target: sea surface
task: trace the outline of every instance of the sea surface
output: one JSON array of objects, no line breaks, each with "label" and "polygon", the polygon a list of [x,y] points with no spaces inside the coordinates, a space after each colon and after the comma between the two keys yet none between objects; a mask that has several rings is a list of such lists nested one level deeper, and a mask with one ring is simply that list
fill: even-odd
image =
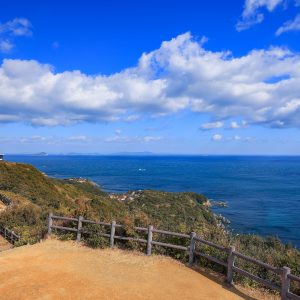
[{"label": "sea surface", "polygon": [[214,208],[215,212],[220,213],[231,221],[231,228],[237,233],[252,233],[265,236],[275,235],[285,242],[290,242],[300,249],[300,157],[283,157],[243,156],[17,156],[6,156],[9,161],[30,163],[49,176],[60,178],[77,177],[85,177],[98,183],[104,191],[121,193],[129,190],[150,189],[169,191],[192,191],[200,193],[216,201],[225,201],[229,204],[227,208]]}]

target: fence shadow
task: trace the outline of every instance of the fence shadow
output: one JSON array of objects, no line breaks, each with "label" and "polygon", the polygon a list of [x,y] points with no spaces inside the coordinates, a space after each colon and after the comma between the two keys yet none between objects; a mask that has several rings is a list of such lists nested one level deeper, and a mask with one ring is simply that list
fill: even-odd
[{"label": "fence shadow", "polygon": [[195,272],[217,283],[222,286],[222,288],[226,289],[226,290],[231,292],[237,295],[243,299],[248,300],[257,300],[257,298],[255,298],[246,294],[238,289],[234,286],[232,286],[228,285],[225,281],[226,278],[225,275],[222,275],[211,270],[200,266],[194,265],[191,269]]}]

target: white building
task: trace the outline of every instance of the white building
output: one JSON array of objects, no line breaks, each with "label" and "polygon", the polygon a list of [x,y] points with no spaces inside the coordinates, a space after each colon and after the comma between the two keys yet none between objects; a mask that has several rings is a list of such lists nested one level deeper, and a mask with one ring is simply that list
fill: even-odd
[{"label": "white building", "polygon": [[2,154],[0,154],[0,161],[4,160],[4,155]]}]

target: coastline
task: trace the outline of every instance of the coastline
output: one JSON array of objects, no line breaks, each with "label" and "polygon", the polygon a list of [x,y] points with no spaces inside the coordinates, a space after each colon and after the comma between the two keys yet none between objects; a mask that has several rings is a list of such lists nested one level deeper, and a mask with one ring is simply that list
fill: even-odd
[{"label": "coastline", "polygon": [[[195,157],[158,157],[124,156],[120,157],[114,156],[107,157],[89,156],[49,156],[42,157],[30,157],[26,156],[7,157],[8,160],[31,163],[48,176],[61,179],[73,177],[84,177],[97,183],[105,192],[122,193],[132,190],[148,189],[174,192],[193,191],[205,195],[211,200],[228,202],[228,207],[214,207],[213,210],[216,214],[220,214],[231,221],[230,227],[234,232],[267,236],[277,236],[286,243],[290,242],[300,248],[300,236],[297,212],[300,208],[300,158],[275,156],[271,157],[229,157],[225,156]],[[146,170],[141,173],[140,168]]]}]

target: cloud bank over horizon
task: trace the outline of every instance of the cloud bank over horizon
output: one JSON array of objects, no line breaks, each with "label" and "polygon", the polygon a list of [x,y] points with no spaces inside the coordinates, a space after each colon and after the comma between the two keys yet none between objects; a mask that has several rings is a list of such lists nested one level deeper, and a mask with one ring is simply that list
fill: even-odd
[{"label": "cloud bank over horizon", "polygon": [[118,121],[131,122],[144,117],[160,117],[188,110],[193,112],[210,116],[212,126],[219,126],[224,120],[232,118],[242,118],[247,123],[279,128],[292,127],[300,127],[300,55],[282,47],[272,47],[266,50],[254,50],[241,57],[234,57],[230,51],[221,51],[217,52],[206,50],[202,41],[198,41],[189,33],[184,33],[169,41],[164,41],[158,49],[142,55],[136,66],[108,76],[102,75],[88,75],[77,70],[57,73],[52,66],[32,60],[4,59],[0,68],[0,122],[20,122],[38,126],[46,126],[67,125],[85,122],[111,122]]}]

